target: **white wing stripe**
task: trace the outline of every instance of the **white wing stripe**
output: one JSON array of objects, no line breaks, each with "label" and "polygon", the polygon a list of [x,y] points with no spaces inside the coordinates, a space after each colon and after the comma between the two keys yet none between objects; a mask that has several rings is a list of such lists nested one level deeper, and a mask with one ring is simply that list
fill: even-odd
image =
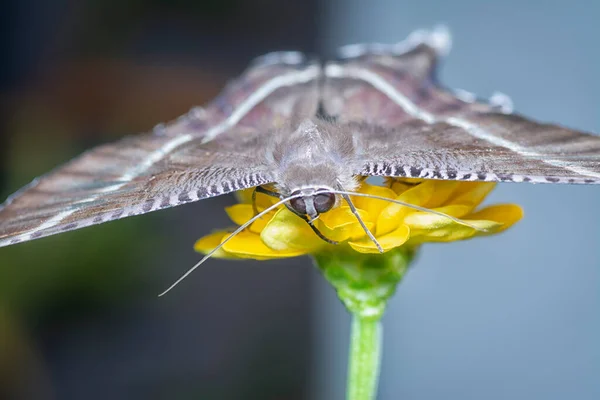
[{"label": "white wing stripe", "polygon": [[236,124],[259,103],[276,90],[282,87],[308,82],[318,77],[322,71],[319,65],[314,65],[301,72],[295,72],[273,78],[267,82],[251,95],[243,102],[237,108],[227,119],[207,131],[201,143],[207,143],[226,130]]},{"label": "white wing stripe", "polygon": [[[102,194],[120,189],[133,179],[149,169],[153,165],[162,159],[177,147],[188,142],[194,138],[192,135],[181,135],[167,142],[147,156],[143,162],[128,170],[117,179],[123,182],[103,188],[96,194],[87,198],[76,203],[85,203],[97,200]],[[30,232],[25,233],[12,237],[11,240],[16,240],[20,241],[25,240],[30,237],[33,233],[42,231],[55,226],[78,210],[77,208],[65,211],[54,216],[43,223]]]},{"label": "white wing stripe", "polygon": [[[195,137],[189,134],[178,136],[167,142],[159,148],[155,150],[146,157],[142,163],[124,173],[119,179],[127,182],[138,176],[149,169],[154,164],[162,159],[176,148],[192,140]],[[123,186],[125,183],[106,188],[102,192],[106,192],[118,189]]]},{"label": "white wing stripe", "polygon": [[575,166],[559,160],[546,159],[542,154],[530,151],[518,144],[494,135],[465,119],[455,117],[443,118],[439,118],[427,111],[421,109],[417,106],[408,98],[396,89],[377,74],[365,69],[359,68],[344,68],[339,65],[331,64],[326,67],[325,72],[326,76],[335,78],[348,77],[362,80],[368,83],[386,95],[403,109],[407,113],[414,117],[422,120],[427,123],[432,124],[438,122],[444,122],[453,126],[461,128],[474,137],[485,140],[490,143],[499,146],[504,147],[521,155],[538,159],[547,164],[570,170],[579,174],[600,178],[600,174],[594,171],[584,168]]}]

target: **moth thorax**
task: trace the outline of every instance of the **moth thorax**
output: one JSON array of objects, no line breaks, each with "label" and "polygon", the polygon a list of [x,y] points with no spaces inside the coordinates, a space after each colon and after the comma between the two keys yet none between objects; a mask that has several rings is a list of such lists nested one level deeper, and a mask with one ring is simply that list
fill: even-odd
[{"label": "moth thorax", "polygon": [[300,215],[307,215],[312,218],[316,218],[320,214],[328,211],[332,209],[336,202],[336,198],[334,194],[326,191],[329,189],[321,188],[319,189],[302,189],[293,191],[291,195],[293,196],[302,195],[302,197],[296,197],[290,200],[290,206],[294,212]]}]

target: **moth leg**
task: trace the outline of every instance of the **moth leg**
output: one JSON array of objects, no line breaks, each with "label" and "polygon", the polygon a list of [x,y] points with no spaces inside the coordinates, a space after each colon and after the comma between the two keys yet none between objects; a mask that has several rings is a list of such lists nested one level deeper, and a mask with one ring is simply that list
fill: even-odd
[{"label": "moth leg", "polygon": [[265,194],[272,197],[276,197],[278,198],[281,196],[277,192],[266,189],[261,186],[256,186],[258,187],[255,187],[252,193],[252,204],[254,216],[258,215],[258,210],[256,204],[256,199],[257,193],[260,193]]},{"label": "moth leg", "polygon": [[280,194],[279,193],[265,188],[261,186],[257,186],[255,189],[255,193],[256,192],[268,195],[272,197],[276,197],[279,198],[280,196]]},{"label": "moth leg", "polygon": [[423,182],[419,181],[410,181],[408,180],[415,179],[422,179],[420,178],[405,178],[389,177],[385,177],[384,181],[386,186],[387,187],[391,189],[394,183],[397,182],[401,183],[406,186],[413,187]]},{"label": "moth leg", "polygon": [[370,239],[375,245],[380,253],[384,253],[383,249],[373,234],[368,228],[360,216],[356,208],[347,194],[342,194],[342,196],[349,206],[352,212],[367,235]]},{"label": "moth leg", "polygon": [[335,245],[339,244],[339,242],[331,240],[326,237],[318,230],[316,226],[313,225],[314,221],[315,221],[319,218],[318,217],[311,220],[305,215],[301,215],[296,213],[296,215],[300,216],[304,221],[306,221],[316,235],[320,238],[326,242],[330,244]]},{"label": "moth leg", "polygon": [[258,214],[258,210],[256,204],[256,202],[257,188],[255,188],[252,193],[252,200],[253,216],[259,215]]}]

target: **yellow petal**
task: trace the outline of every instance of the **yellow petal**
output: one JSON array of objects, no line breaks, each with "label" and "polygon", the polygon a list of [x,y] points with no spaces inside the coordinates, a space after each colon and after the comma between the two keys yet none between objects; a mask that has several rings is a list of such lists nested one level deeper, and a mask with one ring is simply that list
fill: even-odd
[{"label": "yellow petal", "polygon": [[[219,245],[222,241],[222,240],[228,236],[230,232],[224,231],[217,231],[201,238],[195,242],[194,246],[194,250],[200,253],[207,254]],[[229,259],[237,258],[235,255],[227,253],[222,247],[214,253],[211,257],[222,258],[231,258]]]},{"label": "yellow petal", "polygon": [[496,205],[485,208],[464,218],[464,221],[479,228],[478,230],[457,223],[453,221],[442,227],[433,229],[418,229],[412,226],[411,243],[438,242],[447,242],[467,239],[476,236],[481,236],[499,233],[507,229],[523,217],[523,213],[521,207],[513,204],[506,204],[504,205]]},{"label": "yellow petal", "polygon": [[[319,219],[326,227],[330,229],[334,229],[356,222],[356,217],[352,213],[349,206],[340,206],[320,215]],[[368,217],[365,211],[359,210],[360,215],[363,216]]]},{"label": "yellow petal", "polygon": [[413,231],[413,234],[410,239],[410,244],[420,244],[430,242],[450,242],[460,240],[464,240],[472,237],[476,234],[476,230],[462,225],[452,225],[452,226],[433,230],[417,231]]},{"label": "yellow petal", "polygon": [[223,249],[228,253],[240,258],[249,258],[261,260],[276,258],[281,258],[299,256],[307,253],[305,251],[292,249],[274,250],[265,245],[261,239],[260,235],[246,230],[241,232],[233,238],[223,245]]},{"label": "yellow petal", "polygon": [[[357,219],[348,206],[340,206],[329,211],[321,215],[316,225],[320,232],[326,237],[334,241],[341,242],[348,240],[350,238],[357,238],[365,235],[365,232]],[[369,220],[369,214],[365,211],[361,209],[357,209],[358,214],[369,229],[373,229],[374,223]]]},{"label": "yellow petal", "polygon": [[251,204],[252,202],[252,195],[255,189],[256,188],[248,188],[250,189],[245,189],[234,192],[236,198],[238,202],[246,204]]},{"label": "yellow petal", "polygon": [[[364,210],[370,215],[373,220],[377,217],[382,210],[390,204],[384,200],[375,199],[359,196],[353,196],[352,200],[356,208]],[[363,183],[363,184],[359,190],[360,193],[383,197],[385,198],[394,199],[397,197],[396,193],[390,188]]]},{"label": "yellow petal", "polygon": [[407,190],[413,187],[413,185],[403,181],[397,180],[399,179],[392,178],[390,183],[388,183],[388,185],[396,195],[396,196],[401,194]]},{"label": "yellow petal", "polygon": [[[259,210],[262,210],[274,204],[279,200],[278,198],[261,193],[256,192],[256,205]],[[252,204],[252,196],[255,189],[253,186],[253,188],[245,189],[235,192],[236,197],[239,202],[245,204]],[[269,190],[273,190],[274,192],[274,187],[271,185],[261,185]]]},{"label": "yellow petal", "polygon": [[448,200],[455,192],[458,188],[461,182],[455,181],[451,181],[435,180],[434,183],[434,192],[432,196],[428,202],[423,204],[426,208],[434,208],[439,207],[445,204]]},{"label": "yellow petal", "polygon": [[[273,205],[279,201],[281,201],[279,197],[272,196],[262,193],[257,193],[256,198],[256,204],[258,209],[261,210],[265,209]],[[267,189],[274,191],[274,187],[267,187]]]},{"label": "yellow petal", "polygon": [[[428,208],[463,220],[474,226],[467,227],[444,216],[415,210],[411,207],[394,204],[386,201],[353,196],[353,200],[361,217],[370,230],[374,230],[378,241],[385,251],[404,245],[417,245],[427,242],[446,242],[502,232],[522,218],[523,214],[521,207],[512,204],[491,206],[473,213],[473,209],[479,205],[494,187],[494,182],[451,182],[435,180],[412,180],[388,178],[385,186],[375,186],[362,182],[359,192],[398,200],[409,204]],[[297,256],[335,248],[319,238],[305,221],[282,206],[252,223],[249,228],[227,241],[213,256],[223,258],[244,258],[265,259]],[[362,253],[379,253],[376,245],[370,241],[348,206],[343,203],[320,217],[314,224],[326,238],[340,242],[347,242],[356,251]],[[252,195],[255,189],[251,188],[238,193],[238,197],[242,203],[225,209],[229,216],[236,224],[241,225],[253,218]],[[230,236],[227,231],[219,231],[201,238],[194,246],[196,250],[206,254],[224,242]],[[258,193],[255,199],[257,211],[261,211],[279,201],[274,197]]]},{"label": "yellow petal", "polygon": [[495,187],[497,183],[491,182],[461,182],[460,185],[448,202],[454,204],[464,204],[469,206],[473,209],[478,206]]},{"label": "yellow petal", "polygon": [[[242,225],[254,217],[254,212],[253,208],[251,204],[238,204],[225,208],[225,210],[231,220],[238,225]],[[250,230],[257,233],[264,229],[269,220],[275,215],[275,210],[264,215],[258,219],[250,225]]]},{"label": "yellow petal", "polygon": [[268,222],[264,229],[260,234],[260,236],[264,244],[275,251],[300,251],[303,253],[308,253],[323,247],[326,243],[316,235],[305,221],[287,209],[283,208],[277,212],[273,218]]},{"label": "yellow petal", "polygon": [[[502,228],[502,224],[494,221],[484,220],[469,220],[468,222],[472,225],[476,226],[479,230],[475,229],[471,227],[459,224],[453,221],[450,223],[440,228],[421,230],[416,229],[411,232],[411,244],[430,242],[448,242],[468,239],[477,235],[483,235],[497,233]],[[487,232],[479,231],[484,230]]]},{"label": "yellow petal", "polygon": [[[408,215],[404,218],[404,223],[408,225],[413,229],[436,229],[456,222],[449,218],[444,216],[426,212],[415,212]],[[432,209],[432,211],[436,211],[453,217],[460,218],[468,214],[470,210],[469,206],[457,204],[458,205],[451,205]]]},{"label": "yellow petal", "polygon": [[241,225],[245,223],[251,218],[252,218],[254,214],[252,206],[249,204],[237,204],[232,206],[226,207],[225,210],[227,214],[232,221],[238,225]]},{"label": "yellow petal", "polygon": [[490,220],[502,224],[494,233],[503,231],[507,229],[523,218],[523,211],[521,207],[515,204],[500,204],[486,207],[479,211],[469,215],[465,219],[472,223],[472,220]]},{"label": "yellow petal", "polygon": [[[406,225],[400,225],[397,229],[390,233],[377,237],[376,238],[379,244],[380,244],[384,251],[388,251],[392,249],[400,246],[407,242],[410,236],[410,228]],[[379,253],[379,251],[374,243],[367,237],[358,241],[347,242],[356,251],[362,253]]]},{"label": "yellow petal", "polygon": [[[381,212],[378,217],[376,225],[376,232],[378,236],[388,233],[398,228],[403,221],[405,216],[415,210],[408,207],[392,203],[389,203]],[[430,201],[435,191],[435,181],[429,180],[419,184],[404,192],[395,199],[406,203],[420,206]]]}]

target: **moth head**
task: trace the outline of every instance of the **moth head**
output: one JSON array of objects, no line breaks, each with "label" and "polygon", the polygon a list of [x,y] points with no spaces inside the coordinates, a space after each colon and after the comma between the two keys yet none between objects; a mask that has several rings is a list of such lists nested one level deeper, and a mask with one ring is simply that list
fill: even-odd
[{"label": "moth head", "polygon": [[294,190],[291,194],[293,196],[303,195],[300,197],[295,197],[289,201],[289,207],[294,212],[300,215],[308,215],[311,219],[316,218],[319,214],[324,213],[332,209],[336,203],[336,196],[325,188],[314,189],[312,188]]}]

